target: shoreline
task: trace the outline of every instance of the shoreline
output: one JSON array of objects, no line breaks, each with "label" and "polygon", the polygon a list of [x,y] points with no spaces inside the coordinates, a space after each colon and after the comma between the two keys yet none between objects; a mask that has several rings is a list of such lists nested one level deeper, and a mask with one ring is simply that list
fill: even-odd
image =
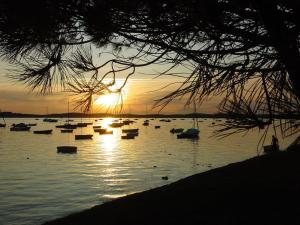
[{"label": "shoreline", "polygon": [[95,224],[112,225],[123,224],[121,225],[164,224],[223,224],[238,224],[242,225],[247,224],[300,224],[300,208],[299,204],[300,196],[300,149],[297,151],[284,151],[271,155],[265,155],[248,159],[244,161],[231,164],[194,175],[164,186],[126,196],[117,199],[68,216],[44,223],[43,225],[93,225]]}]

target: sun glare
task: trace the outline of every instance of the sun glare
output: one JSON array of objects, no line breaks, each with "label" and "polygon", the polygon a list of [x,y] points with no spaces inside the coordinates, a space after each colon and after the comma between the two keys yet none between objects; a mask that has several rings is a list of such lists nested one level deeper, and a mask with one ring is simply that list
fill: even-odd
[{"label": "sun glare", "polygon": [[95,103],[96,105],[109,108],[109,107],[113,107],[119,104],[121,104],[122,100],[121,96],[118,94],[112,93],[110,94],[105,95],[101,96],[98,96],[95,101]]}]

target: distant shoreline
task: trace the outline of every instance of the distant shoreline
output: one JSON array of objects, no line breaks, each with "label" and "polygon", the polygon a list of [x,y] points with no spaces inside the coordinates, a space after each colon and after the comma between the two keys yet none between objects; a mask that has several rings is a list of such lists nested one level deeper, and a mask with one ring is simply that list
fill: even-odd
[{"label": "distant shoreline", "polygon": [[6,112],[2,112],[2,115],[6,118],[47,118],[45,117],[54,118],[64,118],[68,117],[75,118],[98,118],[96,117],[103,118],[107,117],[120,118],[196,118],[194,117],[201,118],[227,118],[229,117],[224,114],[205,114],[201,113],[193,114],[150,114],[144,115],[146,114],[122,114],[90,113],[92,114],[77,113],[71,112],[73,113],[47,114],[26,114],[20,113]]},{"label": "distant shoreline", "polygon": [[300,198],[300,166],[299,162],[300,154],[299,148],[295,151],[285,151],[270,155],[264,155],[205,172],[194,175],[165,186],[123,197],[65,217],[44,223],[44,225],[96,225],[100,224],[107,225],[174,225],[201,225],[215,224],[230,225],[240,224],[249,225],[300,224],[300,210],[298,206]]},{"label": "distant shoreline", "polygon": [[[75,113],[73,112],[68,114],[68,113],[46,114],[28,114],[9,112],[1,112],[0,116],[6,118],[68,118],[66,117],[75,118],[107,118],[105,117],[114,118],[209,118],[224,119],[228,119],[237,118],[233,115],[230,115],[221,113],[209,114],[202,113],[180,114],[127,114],[93,113],[89,114],[79,113]],[[296,115],[275,115],[274,118],[279,119],[300,119],[300,116]],[[267,116],[262,115],[258,117],[264,118]]]}]

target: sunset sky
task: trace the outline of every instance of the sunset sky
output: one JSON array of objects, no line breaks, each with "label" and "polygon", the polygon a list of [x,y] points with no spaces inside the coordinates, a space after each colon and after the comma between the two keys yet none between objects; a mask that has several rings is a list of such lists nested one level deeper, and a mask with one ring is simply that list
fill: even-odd
[{"label": "sunset sky", "polygon": [[[8,78],[7,75],[9,73],[8,69],[12,66],[2,61],[0,64],[0,97],[0,109],[3,111],[9,111],[21,113],[25,113],[46,114],[48,108],[48,113],[63,113],[67,111],[67,104],[70,94],[62,92],[59,88],[51,95],[44,96],[35,92],[31,92],[29,88],[22,84]],[[130,79],[125,88],[123,94],[123,113],[138,113],[142,114],[151,113],[158,113],[159,108],[152,109],[156,99],[162,97],[171,91],[176,89],[177,85],[171,85],[170,87],[163,89],[166,85],[180,80],[170,77],[163,77],[154,79],[154,76],[144,75],[140,75],[143,70],[138,72]],[[163,114],[176,113],[188,113],[193,112],[192,107],[185,107],[185,99],[179,100],[179,99],[168,105],[161,113]],[[93,112],[96,113],[107,112],[108,108],[107,103],[111,106],[111,101],[115,99],[110,97],[96,101],[93,108]],[[210,113],[215,113],[217,110],[216,106],[218,101],[215,97],[206,102],[201,107],[197,108],[197,112]],[[154,74],[155,68],[146,68],[147,72],[152,71]],[[71,99],[70,106],[70,111],[74,111],[72,101]],[[122,83],[122,77],[118,80]]]}]

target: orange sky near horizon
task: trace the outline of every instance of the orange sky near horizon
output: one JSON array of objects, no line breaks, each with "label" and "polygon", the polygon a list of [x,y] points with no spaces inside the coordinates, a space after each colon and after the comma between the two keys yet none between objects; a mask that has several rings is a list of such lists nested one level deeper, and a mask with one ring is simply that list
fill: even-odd
[{"label": "orange sky near horizon", "polygon": [[[3,62],[0,65],[0,109],[3,111],[8,111],[20,113],[46,114],[48,108],[48,113],[63,113],[67,112],[67,106],[70,94],[63,92],[58,89],[50,95],[46,95],[44,96],[34,92],[31,92],[29,88],[18,82],[8,79],[6,75],[7,67]],[[160,108],[152,108],[156,100],[164,96],[171,91],[176,89],[176,85],[171,85],[169,88],[162,89],[167,85],[176,81],[176,78],[166,76],[154,79],[153,76],[147,76],[136,74],[130,79],[125,88],[125,92],[123,96],[123,106],[122,113],[145,114],[158,113]],[[194,111],[192,107],[185,107],[186,100],[184,98],[181,100],[175,100],[160,112],[162,114],[175,114],[190,113]],[[206,113],[216,113],[217,111],[218,98],[212,98],[197,108],[197,112]],[[105,104],[101,106],[96,102],[93,107],[92,113],[98,113],[113,112],[112,107],[108,108]],[[70,111],[73,111],[74,105],[70,99]],[[110,99],[106,99],[106,101],[110,101]]]}]

